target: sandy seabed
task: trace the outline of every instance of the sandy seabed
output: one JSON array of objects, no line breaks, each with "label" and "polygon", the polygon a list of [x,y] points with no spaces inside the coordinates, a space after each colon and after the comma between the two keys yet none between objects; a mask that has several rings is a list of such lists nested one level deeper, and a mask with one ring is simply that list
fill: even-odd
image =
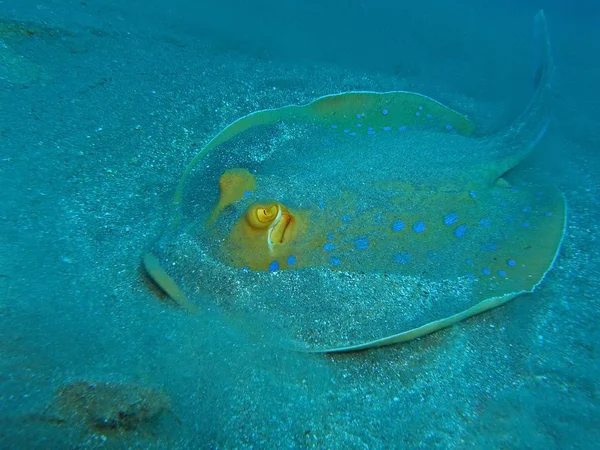
[{"label": "sandy seabed", "polygon": [[[559,261],[540,289],[501,308],[406,345],[341,356],[305,355],[263,345],[256,330],[248,333],[212,305],[203,305],[206,313],[191,317],[151,290],[140,267],[140,253],[162,227],[175,184],[184,167],[206,140],[234,119],[257,109],[307,101],[321,94],[356,89],[385,90],[411,88],[411,81],[390,75],[354,71],[326,65],[279,63],[217,50],[199,42],[157,33],[124,33],[91,27],[73,28],[5,20],[0,23],[0,351],[0,448],[505,448],[592,448],[600,437],[598,395],[599,300],[598,199],[599,134],[592,126],[593,103],[581,105],[590,111],[576,115],[567,95],[572,84],[557,83],[557,114],[553,125],[529,163],[552,176],[567,198],[570,213],[567,234]],[[457,95],[448,98],[474,115],[490,105]]]}]

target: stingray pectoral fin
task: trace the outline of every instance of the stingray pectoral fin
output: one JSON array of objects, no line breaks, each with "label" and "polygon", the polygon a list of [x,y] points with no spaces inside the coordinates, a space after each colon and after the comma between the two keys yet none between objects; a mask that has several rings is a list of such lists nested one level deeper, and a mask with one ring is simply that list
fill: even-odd
[{"label": "stingray pectoral fin", "polygon": [[164,269],[160,265],[155,255],[149,252],[148,252],[143,255],[143,262],[145,270],[148,274],[165,293],[179,305],[188,311],[194,313],[198,310],[197,306],[190,302],[187,297],[172,277],[168,275]]},{"label": "stingray pectoral fin", "polygon": [[[514,285],[513,290],[496,290],[495,294],[483,299],[464,310],[443,318],[426,323],[421,326],[381,338],[352,345],[317,349],[311,349],[305,350],[311,353],[339,353],[363,350],[396,344],[409,341],[443,329],[473,316],[500,306],[520,295],[532,293],[543,281],[556,262],[564,239],[567,222],[567,205],[563,196],[557,192],[550,191],[552,194],[546,206],[556,214],[547,213],[536,219],[532,217],[539,232],[529,236],[530,240],[516,241],[517,248],[522,247],[521,259],[526,262],[527,270],[520,275],[513,275]],[[534,253],[530,252],[535,249]]]},{"label": "stingray pectoral fin", "polygon": [[522,291],[524,292],[510,293],[502,296],[487,299],[457,314],[438,320],[431,322],[416,328],[382,338],[360,344],[343,347],[313,350],[308,350],[309,353],[341,353],[357,351],[386,346],[410,341],[435,332],[453,325],[461,321],[473,316],[497,307],[509,301],[518,296],[527,293],[531,291]]}]

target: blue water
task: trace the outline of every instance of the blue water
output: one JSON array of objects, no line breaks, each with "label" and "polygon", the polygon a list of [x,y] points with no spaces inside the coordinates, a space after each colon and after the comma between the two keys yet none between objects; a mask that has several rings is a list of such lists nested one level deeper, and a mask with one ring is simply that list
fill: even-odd
[{"label": "blue water", "polygon": [[[3,0],[0,4],[0,448],[596,448],[600,437],[598,295],[600,279],[598,237],[599,156],[600,5],[594,2],[542,1],[286,1],[59,1]],[[507,125],[527,103],[533,86],[533,15],[543,7],[548,19],[557,69],[552,85],[557,98],[552,124],[527,164],[544,173],[563,191],[569,205],[569,223],[563,249],[554,269],[538,292],[441,332],[398,346],[343,356],[306,356],[261,345],[260,330],[245,330],[237,318],[225,317],[217,305],[202,305],[204,313],[194,319],[153,290],[140,267],[140,253],[162,227],[175,185],[184,167],[206,141],[231,121],[254,110],[302,102],[337,91],[407,89],[427,94],[474,118],[486,132]],[[405,265],[411,255],[399,254],[397,262]]]}]

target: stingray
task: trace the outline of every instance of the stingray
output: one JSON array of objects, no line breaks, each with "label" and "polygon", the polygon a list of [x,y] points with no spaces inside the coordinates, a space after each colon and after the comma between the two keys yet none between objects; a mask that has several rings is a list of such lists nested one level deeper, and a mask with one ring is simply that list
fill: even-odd
[{"label": "stingray", "polygon": [[168,225],[142,256],[147,274],[177,303],[190,312],[220,310],[232,327],[240,327],[250,340],[265,340],[302,350],[318,352],[347,352],[403,342],[431,333],[533,291],[540,285],[556,260],[565,231],[567,213],[565,200],[552,184],[521,164],[544,135],[550,121],[552,105],[551,79],[554,69],[545,16],[541,10],[535,19],[540,55],[534,94],[523,113],[506,129],[489,135],[479,134],[470,118],[426,96],[411,92],[347,92],[318,98],[310,103],[258,111],[240,118],[222,130],[191,160],[177,186]]}]

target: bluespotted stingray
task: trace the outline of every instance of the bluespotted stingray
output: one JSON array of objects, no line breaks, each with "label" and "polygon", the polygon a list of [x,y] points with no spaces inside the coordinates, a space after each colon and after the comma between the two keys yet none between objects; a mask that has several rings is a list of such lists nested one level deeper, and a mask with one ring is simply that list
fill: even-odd
[{"label": "bluespotted stingray", "polygon": [[566,222],[566,204],[561,193],[520,165],[545,133],[550,120],[552,106],[551,79],[554,68],[544,14],[540,10],[535,21],[541,48],[534,95],[522,115],[507,128],[491,135],[478,135],[471,119],[426,96],[410,92],[349,92],[321,97],[308,104],[257,111],[237,120],[218,133],[189,164],[177,186],[170,223],[142,257],[146,271],[172,299],[190,311],[219,309],[232,326],[242,328],[248,339],[317,352],[344,352],[404,342],[431,333],[535,290],[555,263],[563,239]]}]

